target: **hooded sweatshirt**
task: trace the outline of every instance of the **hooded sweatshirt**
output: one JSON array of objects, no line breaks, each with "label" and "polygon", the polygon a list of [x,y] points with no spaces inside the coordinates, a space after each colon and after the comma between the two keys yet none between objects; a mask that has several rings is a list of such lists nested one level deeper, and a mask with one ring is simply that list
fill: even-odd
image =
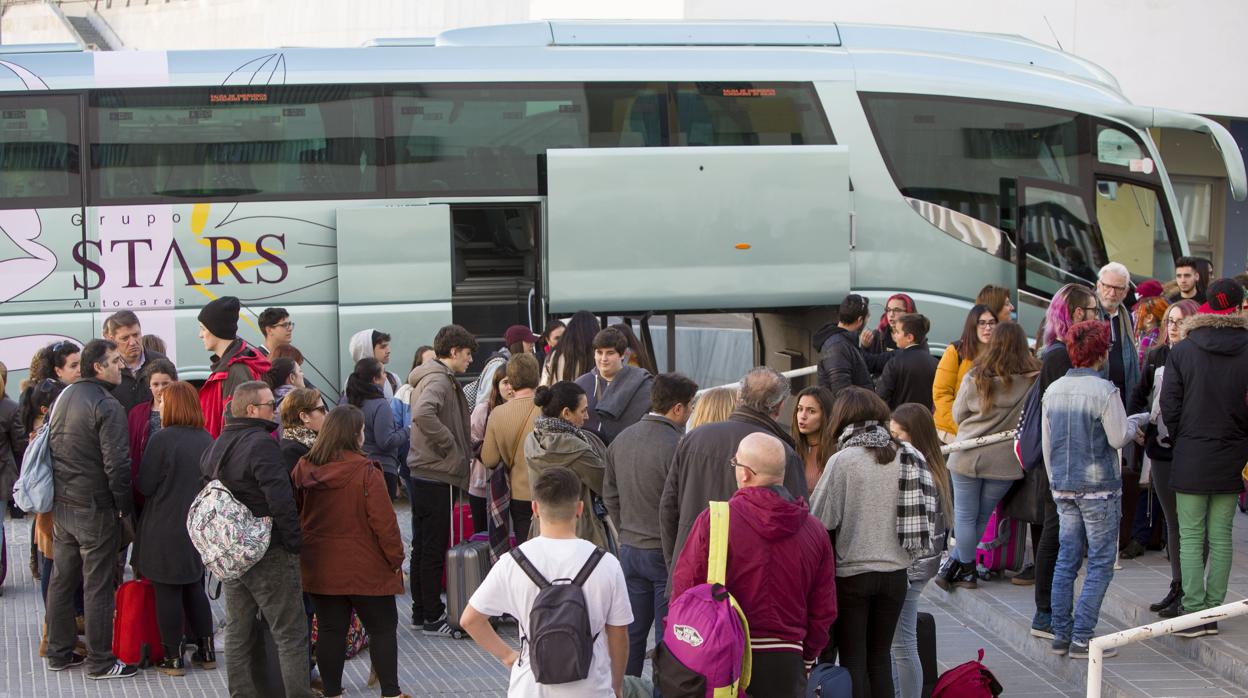
[{"label": "hooded sweatshirt", "polygon": [[[548,468],[562,466],[571,469],[581,481],[581,498],[584,505],[583,512],[577,522],[577,536],[605,548],[607,544],[605,526],[594,510],[594,496],[601,496],[605,471],[606,449],[599,438],[588,431],[580,430],[576,432],[546,428],[550,421],[564,421],[538,418],[533,430],[526,436],[523,448],[525,460],[529,469],[529,482],[535,482],[542,471]],[[540,535],[538,520],[534,517],[530,531],[530,539]]]},{"label": "hooded sweatshirt", "polygon": [[[810,514],[804,501],[789,494],[782,486],[739,488],[729,501],[729,530],[725,586],[741,607],[748,620],[753,652],[800,652],[806,661],[814,661],[829,640],[829,629],[837,616],[833,551],[824,525]],[[709,542],[709,509],[698,515],[674,570],[670,598],[675,599],[686,590],[706,582]]]},{"label": "hooded sweatshirt", "polygon": [[[349,351],[353,365],[362,359],[374,356],[372,337],[376,329],[370,328],[355,333],[349,340]],[[385,371],[387,380],[383,386],[384,397],[388,400],[394,397],[396,390],[401,386],[401,381],[397,375],[389,371]],[[339,404],[345,404],[345,380]]]},{"label": "hooded sweatshirt", "polygon": [[1176,492],[1204,495],[1236,494],[1242,491],[1241,473],[1248,455],[1248,317],[1201,314],[1183,320],[1186,339],[1172,348],[1165,367],[1160,402],[1162,416],[1174,443],[1171,485]]},{"label": "hooded sweatshirt", "polygon": [[389,498],[383,473],[378,465],[360,453],[342,451],[334,461],[318,466],[302,458],[291,473],[303,536],[303,553],[300,557],[303,588],[307,593],[327,595],[384,596],[402,594],[405,589],[401,570],[404,550],[394,510]]},{"label": "hooded sweatshirt", "polygon": [[408,382],[412,387],[410,404],[412,417],[407,463],[413,477],[445,483],[467,490],[472,452],[470,441],[470,416],[466,399],[451,369],[439,360],[434,360],[417,367],[409,374]]}]

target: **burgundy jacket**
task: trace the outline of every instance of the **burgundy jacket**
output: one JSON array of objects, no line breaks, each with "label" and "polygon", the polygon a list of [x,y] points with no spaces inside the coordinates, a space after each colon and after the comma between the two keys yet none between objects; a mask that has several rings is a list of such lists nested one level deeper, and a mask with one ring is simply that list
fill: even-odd
[{"label": "burgundy jacket", "polygon": [[[777,486],[740,488],[729,501],[729,537],[726,586],[741,607],[748,621],[753,652],[800,652],[807,662],[815,661],[829,639],[829,629],[837,617],[834,558],[828,532],[819,520],[810,515],[805,501]],[[675,567],[669,599],[675,599],[686,589],[706,582],[709,535],[709,509],[698,515]]]}]

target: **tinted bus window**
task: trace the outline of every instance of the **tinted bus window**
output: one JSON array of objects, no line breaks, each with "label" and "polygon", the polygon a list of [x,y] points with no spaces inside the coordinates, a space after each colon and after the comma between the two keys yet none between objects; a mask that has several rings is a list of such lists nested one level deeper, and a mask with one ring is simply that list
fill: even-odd
[{"label": "tinted bus window", "polygon": [[72,96],[0,97],[0,208],[26,208],[68,206],[81,206],[79,171],[79,98]]},{"label": "tinted bus window", "polygon": [[349,198],[376,194],[379,190],[377,90],[347,86],[311,85],[110,91],[95,92],[91,98],[92,202],[105,203],[200,200],[221,197],[240,200]]},{"label": "tinted bus window", "polygon": [[810,84],[700,82],[675,84],[673,88],[678,124],[672,144],[679,146],[809,145],[835,144],[813,88]]}]

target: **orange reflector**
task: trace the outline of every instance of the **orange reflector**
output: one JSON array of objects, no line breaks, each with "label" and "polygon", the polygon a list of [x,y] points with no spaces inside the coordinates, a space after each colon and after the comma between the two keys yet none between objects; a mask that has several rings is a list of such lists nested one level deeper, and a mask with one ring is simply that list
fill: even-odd
[{"label": "orange reflector", "polygon": [[751,248],[751,245],[747,243],[739,243],[735,245],[735,249],[742,250],[747,250]]}]

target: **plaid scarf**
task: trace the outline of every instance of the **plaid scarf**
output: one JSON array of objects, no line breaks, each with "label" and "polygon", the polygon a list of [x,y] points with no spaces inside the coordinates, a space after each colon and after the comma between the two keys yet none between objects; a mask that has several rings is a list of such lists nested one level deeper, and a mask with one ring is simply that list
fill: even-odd
[{"label": "plaid scarf", "polygon": [[582,430],[571,423],[561,418],[555,417],[547,417],[543,415],[536,418],[534,425],[534,432],[539,435],[551,433],[565,433],[572,434],[583,441],[589,441]]},{"label": "plaid scarf", "polygon": [[898,448],[901,474],[899,479],[897,505],[897,533],[900,545],[911,555],[915,557],[935,552],[932,532],[936,530],[937,492],[929,470],[923,456],[910,444],[894,440],[886,429],[878,421],[868,421],[848,425],[838,440],[838,451],[849,447],[880,448],[891,445]]},{"label": "plaid scarf", "polygon": [[509,473],[506,466],[499,464],[492,472],[489,481],[489,492],[487,524],[491,561],[495,563],[511,549],[510,532],[510,515],[511,489]]}]

